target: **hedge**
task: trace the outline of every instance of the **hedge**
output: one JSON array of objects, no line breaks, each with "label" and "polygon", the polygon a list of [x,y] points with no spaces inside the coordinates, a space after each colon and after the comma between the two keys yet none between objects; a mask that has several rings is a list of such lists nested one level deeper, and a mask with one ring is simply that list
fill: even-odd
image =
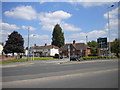
[{"label": "hedge", "polygon": [[111,59],[116,58],[118,57],[114,56],[97,56],[95,57],[83,57],[82,59],[84,60],[89,59],[87,60],[92,59],[106,59],[113,58]]}]

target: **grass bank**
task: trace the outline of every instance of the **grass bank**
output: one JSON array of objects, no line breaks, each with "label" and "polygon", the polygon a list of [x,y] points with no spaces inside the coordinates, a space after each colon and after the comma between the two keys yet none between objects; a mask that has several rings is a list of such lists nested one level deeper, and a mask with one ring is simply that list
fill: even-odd
[{"label": "grass bank", "polygon": [[[22,62],[31,61],[31,58],[27,59],[20,59],[16,60],[4,61],[0,62],[0,63],[4,64],[5,63],[9,63]],[[34,58],[34,60],[54,60],[54,58]]]}]

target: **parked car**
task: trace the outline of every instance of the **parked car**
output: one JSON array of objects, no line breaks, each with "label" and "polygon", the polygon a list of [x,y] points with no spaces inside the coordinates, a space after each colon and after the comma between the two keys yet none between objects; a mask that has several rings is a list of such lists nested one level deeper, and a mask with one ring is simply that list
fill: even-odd
[{"label": "parked car", "polygon": [[70,61],[80,61],[80,57],[82,56],[76,55],[71,55],[70,57]]},{"label": "parked car", "polygon": [[54,58],[63,59],[63,56],[59,55],[60,54],[55,54]]}]

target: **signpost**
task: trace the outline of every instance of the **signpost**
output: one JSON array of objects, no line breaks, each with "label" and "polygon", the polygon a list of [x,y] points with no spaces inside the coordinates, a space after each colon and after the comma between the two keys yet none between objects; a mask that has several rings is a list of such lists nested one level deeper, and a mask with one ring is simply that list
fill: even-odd
[{"label": "signpost", "polygon": [[68,51],[69,61],[70,59],[70,45],[68,45]]},{"label": "signpost", "polygon": [[102,49],[103,55],[105,55],[104,50],[107,50],[108,46],[107,45],[107,37],[103,38],[99,38],[97,39],[98,47],[98,49],[99,47],[101,51]]}]

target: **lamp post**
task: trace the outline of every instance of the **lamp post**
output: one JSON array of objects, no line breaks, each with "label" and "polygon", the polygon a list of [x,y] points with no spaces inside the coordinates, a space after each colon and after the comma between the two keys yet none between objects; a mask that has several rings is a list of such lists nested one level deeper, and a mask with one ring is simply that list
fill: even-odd
[{"label": "lamp post", "polygon": [[68,51],[69,61],[70,59],[70,45],[68,45]]},{"label": "lamp post", "polygon": [[[86,34],[86,43],[87,47],[88,47],[88,43],[87,45],[88,40],[88,36]],[[88,51],[87,50],[88,48],[86,50],[86,58],[88,55]]]},{"label": "lamp post", "polygon": [[[34,50],[35,46],[33,46],[33,61],[34,59]],[[33,35],[34,38],[36,35]]]},{"label": "lamp post", "polygon": [[29,30],[30,28],[28,26],[28,50],[27,61],[29,58]]},{"label": "lamp post", "polygon": [[110,41],[110,26],[109,13],[109,9],[112,7],[114,7],[114,5],[112,5],[106,9],[108,9],[108,29],[109,41],[109,56],[111,53],[111,51],[110,46],[111,48]]}]

